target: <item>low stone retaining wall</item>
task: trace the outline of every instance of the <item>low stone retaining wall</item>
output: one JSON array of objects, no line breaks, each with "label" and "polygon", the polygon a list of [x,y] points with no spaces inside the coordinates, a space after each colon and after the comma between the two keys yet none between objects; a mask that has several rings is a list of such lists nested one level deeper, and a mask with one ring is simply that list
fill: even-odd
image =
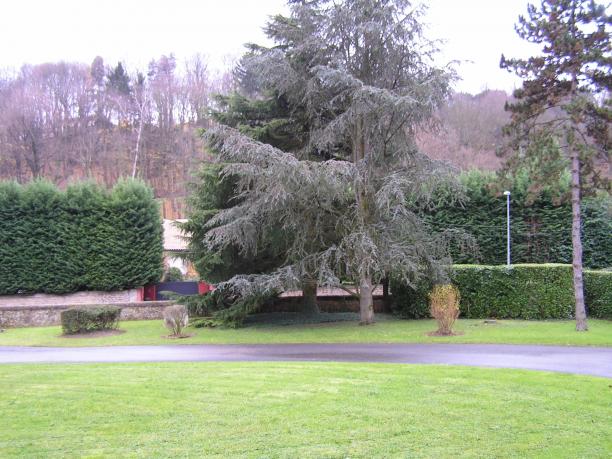
[{"label": "low stone retaining wall", "polygon": [[63,305],[78,305],[89,304],[93,305],[127,303],[142,301],[143,289],[140,288],[117,291],[83,291],[66,294],[45,294],[41,293],[33,294],[4,295],[0,296],[0,307],[8,306],[11,307],[18,306],[16,307]]},{"label": "low stone retaining wall", "polygon": [[[127,301],[120,302],[92,304],[86,303],[42,304],[24,305],[6,305],[0,304],[0,328],[38,326],[45,326],[60,325],[60,311],[76,306],[97,307],[107,305],[113,305],[122,308],[121,320],[155,320],[163,318],[163,309],[175,303],[171,301],[143,301],[135,302]],[[317,299],[321,312],[333,313],[346,312],[359,312],[359,304],[357,299],[349,296],[324,296]],[[280,297],[272,304],[264,306],[260,312],[268,313],[281,312],[294,312],[299,310],[302,301],[301,297]],[[390,312],[385,306],[382,297],[374,297],[374,309],[376,313]],[[53,295],[42,295],[48,297]],[[56,295],[62,297],[65,295]]]},{"label": "low stone retaining wall", "polygon": [[[60,311],[76,306],[85,306],[81,304],[58,304],[54,305],[20,306],[0,306],[0,327],[19,327],[60,325]],[[87,307],[92,307],[106,306],[111,304],[122,309],[120,320],[152,320],[161,319],[163,315],[163,309],[168,306],[175,304],[171,301],[148,301],[146,302],[136,302],[93,304],[86,304]]]}]

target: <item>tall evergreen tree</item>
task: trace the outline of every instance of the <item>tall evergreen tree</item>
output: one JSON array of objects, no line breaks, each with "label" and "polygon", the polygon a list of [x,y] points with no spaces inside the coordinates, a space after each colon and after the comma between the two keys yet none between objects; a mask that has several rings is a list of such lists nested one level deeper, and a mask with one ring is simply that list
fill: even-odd
[{"label": "tall evergreen tree", "polygon": [[118,62],[116,66],[109,71],[107,77],[107,87],[111,90],[126,95],[130,95],[131,93],[130,78],[124,68],[122,63]]},{"label": "tall evergreen tree", "polygon": [[[206,234],[210,246],[237,244],[245,250],[252,250],[260,237],[279,225],[293,236],[288,252],[292,263],[257,281],[263,289],[285,286],[308,273],[316,272],[321,283],[342,287],[341,279],[353,279],[360,302],[361,323],[368,324],[374,321],[372,293],[374,286],[390,271],[410,281],[426,268],[439,281],[445,280],[450,233],[432,233],[416,214],[415,207],[429,205],[439,186],[452,186],[449,171],[417,150],[414,137],[416,129],[427,124],[433,112],[448,96],[452,73],[430,64],[436,46],[422,37],[421,9],[413,9],[407,0],[347,0],[340,2],[320,0],[308,2],[290,1],[290,17],[276,16],[266,28],[278,46],[253,56],[248,63],[250,71],[259,77],[262,85],[297,106],[303,107],[309,124],[307,151],[321,152],[323,157],[334,157],[323,162],[304,159],[251,139],[232,128],[220,127],[207,132],[205,138],[224,164],[224,173],[237,177],[242,203],[221,212],[211,220],[215,227]],[[238,289],[245,285],[244,278],[234,282]]]},{"label": "tall evergreen tree", "polygon": [[[218,123],[238,129],[242,134],[296,156],[315,160],[321,158],[320,152],[308,150],[309,123],[304,102],[293,94],[282,93],[258,75],[255,63],[259,58],[282,48],[288,60],[292,51],[282,44],[271,49],[249,43],[247,52],[234,71],[238,88],[233,94],[215,96],[216,108],[211,115]],[[223,181],[213,173],[219,170],[203,165],[202,175],[194,182],[189,221],[181,226],[190,236],[190,256],[200,270],[200,274],[217,281],[226,280],[231,273],[262,273],[281,266],[286,260],[282,256],[282,248],[292,236],[284,231],[281,239],[278,231],[270,233],[271,240],[260,240],[260,246],[251,253],[238,253],[237,248],[229,245],[217,250],[209,250],[201,240],[201,233],[206,231],[209,219],[221,208],[229,208],[240,202],[227,186],[235,181],[227,176]],[[303,292],[302,312],[318,313],[316,273],[307,273],[300,286]],[[222,205],[210,208],[211,198],[225,200]],[[275,27],[270,27],[267,34],[273,39]],[[279,16],[274,20],[282,22],[287,19]],[[203,178],[209,179],[210,185],[202,183]],[[207,218],[201,219],[205,213]]]},{"label": "tall evergreen tree", "polygon": [[612,101],[610,97],[612,86],[610,28],[612,17],[606,11],[606,7],[591,0],[543,0],[539,7],[529,4],[527,16],[520,16],[516,29],[519,37],[542,46],[541,54],[527,59],[506,59],[502,56],[501,67],[513,72],[524,79],[522,87],[514,92],[516,102],[506,105],[513,117],[507,131],[519,139],[541,139],[544,134],[555,137],[569,159],[571,168],[572,232],[574,285],[576,307],[576,331],[587,331],[582,268],[581,214],[581,192],[590,184],[600,185],[602,180],[595,166],[595,159],[599,156],[608,157],[612,140],[610,134],[610,122],[612,118]]}]

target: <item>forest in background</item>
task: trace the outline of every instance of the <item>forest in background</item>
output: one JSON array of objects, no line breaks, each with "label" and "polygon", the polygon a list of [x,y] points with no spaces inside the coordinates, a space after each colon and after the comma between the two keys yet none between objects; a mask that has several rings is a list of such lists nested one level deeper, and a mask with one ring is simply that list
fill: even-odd
[{"label": "forest in background", "polygon": [[[232,71],[211,71],[204,56],[198,55],[179,63],[173,55],[164,55],[151,61],[146,69],[127,69],[121,62],[111,66],[98,56],[90,64],[61,62],[24,66],[18,71],[5,71],[0,77],[0,178],[26,182],[35,177],[44,177],[63,187],[72,181],[89,178],[110,188],[120,176],[137,176],[151,184],[167,218],[184,217],[184,199],[193,171],[206,156],[198,131],[211,125],[210,111],[216,109],[214,94],[227,94],[238,89]],[[502,127],[509,120],[503,106],[509,97],[504,91],[488,90],[476,95],[456,93],[438,113],[438,124],[433,130],[419,133],[418,140],[421,148],[433,158],[446,160],[464,171],[473,168],[496,170],[502,162],[495,152],[502,142]]]}]

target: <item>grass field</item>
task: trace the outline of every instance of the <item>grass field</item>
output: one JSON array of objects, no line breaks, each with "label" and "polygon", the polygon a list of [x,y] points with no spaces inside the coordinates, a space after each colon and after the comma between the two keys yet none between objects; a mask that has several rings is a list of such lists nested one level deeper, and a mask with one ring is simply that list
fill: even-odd
[{"label": "grass field", "polygon": [[3,419],[0,434],[0,457],[236,457],[299,458],[316,457],[342,458],[403,457],[492,457],[607,458],[612,456],[610,424],[612,393],[609,379],[539,372],[416,365],[319,363],[168,363],[164,364],[0,365],[0,410]]},{"label": "grass field", "polygon": [[187,329],[194,336],[180,340],[164,338],[168,333],[160,321],[144,321],[122,322],[120,327],[125,333],[113,336],[78,338],[62,338],[60,326],[12,329],[0,334],[0,346],[89,346],[167,344],[238,343],[353,343],[358,342],[453,343],[496,343],[612,346],[612,321],[589,320],[590,331],[586,333],[575,333],[573,321],[501,321],[493,325],[484,324],[482,320],[458,320],[456,330],[464,334],[451,337],[431,337],[426,334],[436,329],[435,322],[430,320],[409,321],[380,316],[380,321],[372,326],[360,327],[354,322],[343,322],[309,325],[282,326],[264,325],[251,326],[239,329]]}]

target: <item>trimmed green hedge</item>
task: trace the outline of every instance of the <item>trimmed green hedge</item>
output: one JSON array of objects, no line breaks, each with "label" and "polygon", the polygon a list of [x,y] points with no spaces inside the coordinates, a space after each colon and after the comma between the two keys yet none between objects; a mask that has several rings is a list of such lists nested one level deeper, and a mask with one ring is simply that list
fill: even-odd
[{"label": "trimmed green hedge", "polygon": [[72,308],[65,310],[60,313],[62,329],[64,334],[72,334],[102,330],[112,330],[117,328],[121,312],[121,308],[113,306],[90,307],[82,306]]},{"label": "trimmed green hedge", "polygon": [[[479,249],[477,254],[463,252],[456,246],[452,251],[452,258],[456,263],[498,265],[506,262],[506,201],[497,176],[477,171],[471,171],[460,176],[465,188],[467,200],[463,205],[442,204],[421,216],[429,223],[434,231],[458,229],[468,232],[475,238]],[[572,220],[571,203],[562,198],[569,192],[564,187],[560,196],[547,191],[534,199],[527,190],[534,184],[530,181],[516,179],[514,185],[509,187],[511,193],[511,238],[513,263],[572,263],[571,224]],[[582,202],[581,212],[582,222],[583,262],[585,267],[596,269],[612,267],[612,198],[605,193],[595,197],[585,197]]]},{"label": "trimmed green hedge", "polygon": [[592,317],[612,320],[612,271],[591,271],[586,273],[585,278],[585,299],[588,309],[588,314]]},{"label": "trimmed green hedge", "polygon": [[65,293],[83,290],[111,290],[135,287],[159,280],[162,273],[163,233],[158,207],[150,188],[140,181],[121,180],[109,191],[89,182],[69,186],[64,192],[48,181],[34,181],[22,186],[14,182],[0,182],[0,294],[33,293]]},{"label": "trimmed green hedge", "polygon": [[[574,302],[572,269],[570,265],[552,264],[513,265],[509,270],[506,266],[464,265],[455,265],[451,274],[452,282],[459,288],[461,295],[460,311],[463,318],[535,319],[570,319],[574,317]],[[612,272],[584,270],[585,294],[589,317],[612,319]],[[395,312],[402,317],[411,318],[424,318],[429,317],[427,294],[433,286],[427,281],[422,281],[415,289],[393,280],[391,287]]]}]

